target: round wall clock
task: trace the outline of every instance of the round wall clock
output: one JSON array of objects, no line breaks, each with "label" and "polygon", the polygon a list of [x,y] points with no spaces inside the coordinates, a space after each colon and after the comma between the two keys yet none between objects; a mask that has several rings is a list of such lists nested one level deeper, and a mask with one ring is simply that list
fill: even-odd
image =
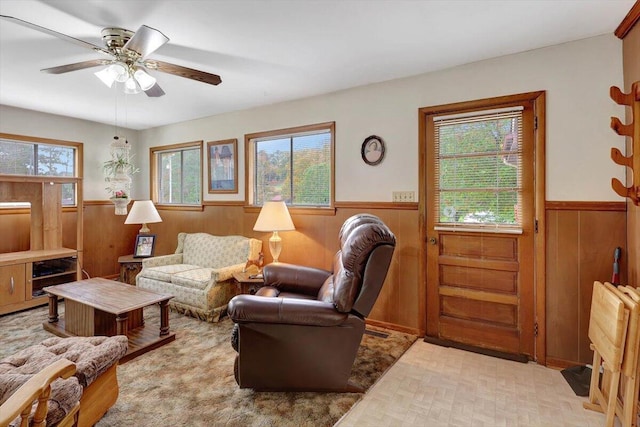
[{"label": "round wall clock", "polygon": [[385,146],[384,141],[380,137],[375,135],[371,135],[364,140],[361,147],[361,155],[364,162],[369,165],[377,165],[381,163],[384,157],[385,153]]}]

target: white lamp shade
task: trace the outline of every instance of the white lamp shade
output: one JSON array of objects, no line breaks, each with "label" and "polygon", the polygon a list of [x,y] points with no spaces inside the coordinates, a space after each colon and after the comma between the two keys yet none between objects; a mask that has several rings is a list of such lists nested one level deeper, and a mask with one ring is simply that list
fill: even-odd
[{"label": "white lamp shade", "polygon": [[139,67],[134,73],[134,77],[138,83],[141,89],[144,91],[148,90],[156,84],[156,79]]},{"label": "white lamp shade", "polygon": [[125,221],[125,224],[141,224],[162,222],[162,220],[152,201],[150,200],[146,200],[142,201],[134,201],[130,211]]},{"label": "white lamp shade", "polygon": [[124,93],[127,94],[135,94],[140,93],[141,90],[136,80],[132,77],[131,77],[125,82],[124,87]]},{"label": "white lamp shade", "polygon": [[110,88],[112,87],[114,82],[116,81],[114,75],[110,71],[108,68],[105,68],[100,71],[94,73],[104,84]]},{"label": "white lamp shade", "polygon": [[112,64],[107,68],[112,75],[115,80],[121,83],[125,82],[129,77],[129,73],[126,65],[121,63],[117,62]]},{"label": "white lamp shade", "polygon": [[295,228],[285,202],[281,201],[270,201],[264,203],[253,229],[255,231],[269,232],[274,231],[290,231],[295,230]]}]

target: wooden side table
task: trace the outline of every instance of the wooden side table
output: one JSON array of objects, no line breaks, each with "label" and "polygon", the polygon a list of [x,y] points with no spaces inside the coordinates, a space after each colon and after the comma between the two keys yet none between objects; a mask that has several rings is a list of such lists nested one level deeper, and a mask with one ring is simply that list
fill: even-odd
[{"label": "wooden side table", "polygon": [[118,257],[118,261],[120,264],[120,270],[119,281],[125,283],[135,286],[136,284],[136,278],[137,274],[141,271],[142,267],[142,258],[134,258],[132,254]]},{"label": "wooden side table", "polygon": [[239,294],[255,294],[258,289],[263,286],[264,282],[263,277],[257,278],[250,278],[251,275],[256,273],[242,272],[234,273],[233,276],[236,282],[237,289]]}]

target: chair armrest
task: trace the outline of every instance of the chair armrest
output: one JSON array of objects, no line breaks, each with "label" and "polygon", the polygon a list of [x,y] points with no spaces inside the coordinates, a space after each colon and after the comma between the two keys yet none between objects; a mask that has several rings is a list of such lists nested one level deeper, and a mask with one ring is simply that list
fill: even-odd
[{"label": "chair armrest", "polygon": [[315,296],[318,292],[327,278],[331,276],[332,272],[320,269],[284,263],[270,264],[264,267],[263,272],[265,286],[272,286],[282,291],[298,293]]},{"label": "chair armrest", "polygon": [[316,326],[336,326],[344,323],[348,316],[348,313],[339,313],[331,303],[313,300],[290,298],[272,298],[250,295],[239,295],[231,299],[228,306],[228,316],[236,323],[261,323],[307,325]]},{"label": "chair armrest", "polygon": [[213,282],[223,282],[232,278],[234,273],[242,272],[245,266],[245,262],[240,264],[237,264],[216,269],[213,269],[212,273],[212,277]]},{"label": "chair armrest", "polygon": [[31,412],[32,405],[34,400],[38,399],[38,405],[33,419],[45,420],[48,407],[48,400],[50,396],[50,386],[52,382],[59,378],[67,379],[75,373],[76,367],[74,363],[66,359],[59,359],[33,376],[21,386],[1,405],[0,418],[0,426],[8,425],[17,417],[25,411],[27,418]]},{"label": "chair armrest", "polygon": [[142,268],[149,267],[154,267],[168,265],[182,264],[183,256],[182,252],[177,254],[173,254],[161,256],[146,258],[142,260]]}]

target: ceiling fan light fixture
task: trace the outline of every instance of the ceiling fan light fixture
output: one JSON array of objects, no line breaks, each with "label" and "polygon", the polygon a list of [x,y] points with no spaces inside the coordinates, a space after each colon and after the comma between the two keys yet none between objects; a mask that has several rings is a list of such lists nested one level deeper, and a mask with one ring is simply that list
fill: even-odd
[{"label": "ceiling fan light fixture", "polygon": [[105,68],[100,71],[94,73],[94,75],[100,79],[106,86],[110,88],[112,87],[115,80],[115,79],[113,75],[109,70],[108,68],[109,67]]},{"label": "ceiling fan light fixture", "polygon": [[142,90],[146,91],[152,88],[156,83],[156,79],[139,67],[134,73],[134,77],[137,82]]},{"label": "ceiling fan light fixture", "polygon": [[129,77],[128,69],[126,65],[119,62],[114,62],[107,68],[112,75],[115,81],[122,83],[126,82]]},{"label": "ceiling fan light fixture", "polygon": [[219,75],[214,74],[170,63],[146,58],[169,41],[168,37],[156,29],[143,25],[135,32],[126,29],[115,27],[104,28],[101,33],[104,47],[99,46],[11,16],[0,15],[0,21],[7,20],[56,37],[107,56],[111,59],[95,59],[43,69],[41,71],[52,74],[60,74],[104,65],[104,69],[94,73],[108,88],[113,88],[115,82],[123,83],[125,94],[136,94],[144,91],[148,97],[159,97],[165,95],[164,91],[158,84],[155,78],[148,74],[147,70],[153,70],[193,80],[212,85],[219,85],[222,81]]},{"label": "ceiling fan light fixture", "polygon": [[136,80],[132,77],[131,77],[125,82],[124,87],[124,93],[127,94],[137,94],[141,92],[141,90]]}]

